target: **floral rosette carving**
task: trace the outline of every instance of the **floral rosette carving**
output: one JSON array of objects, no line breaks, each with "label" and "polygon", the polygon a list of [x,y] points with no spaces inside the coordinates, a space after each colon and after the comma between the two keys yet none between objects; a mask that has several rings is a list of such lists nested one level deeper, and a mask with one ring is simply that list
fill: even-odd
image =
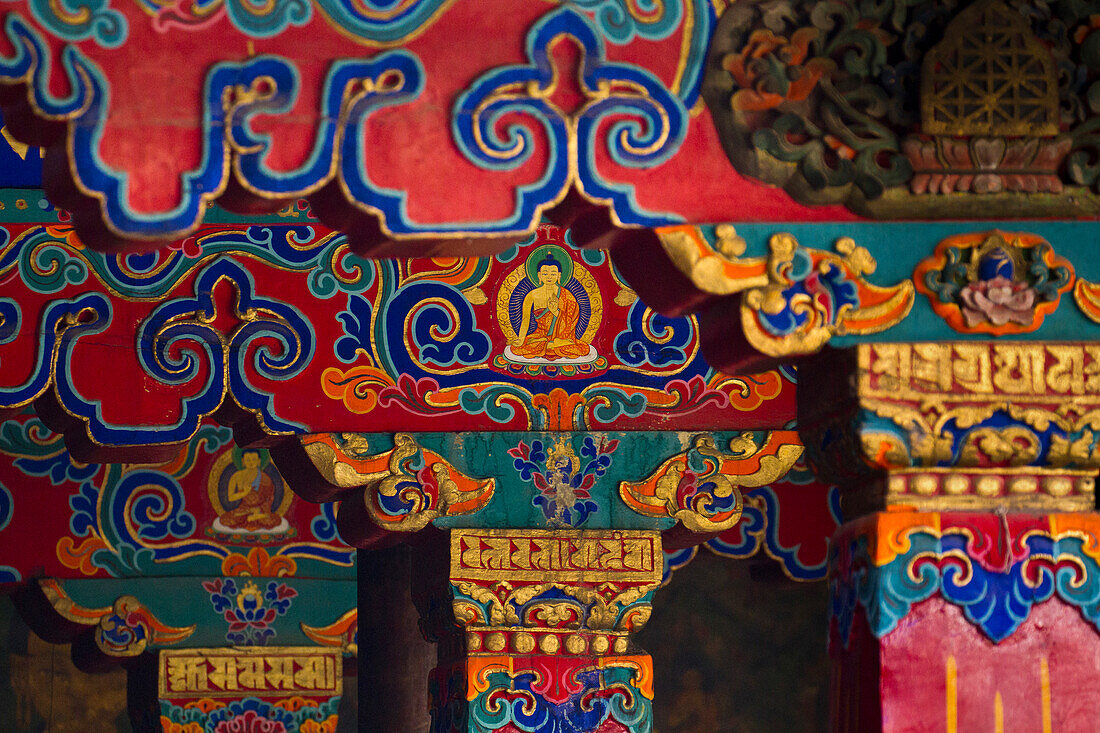
[{"label": "floral rosette carving", "polygon": [[698,435],[693,438],[691,447],[683,453],[664,462],[653,475],[641,482],[621,482],[620,497],[635,511],[646,516],[666,516],[675,519],[694,532],[720,532],[734,526],[740,519],[743,506],[742,487],[759,487],[777,480],[787,472],[804,450],[793,432],[773,431],[760,440],[751,431],[731,440],[728,453],[718,450],[711,435]]},{"label": "floral rosette carving", "polygon": [[914,273],[916,287],[929,298],[932,308],[953,329],[962,333],[982,333],[1001,335],[1033,332],[1040,327],[1045,317],[1056,310],[1062,294],[1072,287],[1075,277],[1073,267],[1068,261],[1055,255],[1050,243],[1035,234],[1010,234],[994,231],[949,237],[940,243],[932,256],[919,264]]}]

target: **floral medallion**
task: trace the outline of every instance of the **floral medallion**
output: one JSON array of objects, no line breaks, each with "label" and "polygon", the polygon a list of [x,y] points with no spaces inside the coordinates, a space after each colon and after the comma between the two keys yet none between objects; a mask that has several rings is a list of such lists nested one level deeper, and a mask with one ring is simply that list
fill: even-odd
[{"label": "floral medallion", "polygon": [[958,332],[998,335],[1028,333],[1038,329],[1046,316],[1056,310],[1062,294],[1072,287],[1075,277],[1073,266],[1066,260],[1056,255],[1047,241],[1033,234],[1011,234],[994,231],[964,234],[947,238],[938,245],[933,256],[922,261],[913,273],[917,289],[928,297],[934,311]]}]

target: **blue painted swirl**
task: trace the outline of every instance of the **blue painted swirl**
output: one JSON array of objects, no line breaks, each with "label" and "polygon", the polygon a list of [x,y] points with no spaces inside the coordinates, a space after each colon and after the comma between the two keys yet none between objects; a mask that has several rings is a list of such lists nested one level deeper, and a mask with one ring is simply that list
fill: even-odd
[{"label": "blue painted swirl", "polygon": [[475,366],[488,359],[492,349],[492,342],[488,334],[479,328],[473,308],[463,294],[449,284],[426,280],[413,282],[398,289],[384,306],[383,316],[387,325],[386,334],[408,334],[410,349],[396,348],[390,352],[394,365],[404,373],[416,373],[426,366],[447,367],[458,365]]},{"label": "blue painted swirl", "polygon": [[615,353],[624,364],[637,367],[649,366],[658,367],[687,364],[691,356],[687,349],[696,342],[695,328],[691,319],[686,317],[672,318],[654,312],[639,301],[635,301],[628,312],[626,328],[615,339]]},{"label": "blue painted swirl", "polygon": [[[196,522],[193,515],[186,511],[184,494],[178,482],[168,475],[153,470],[141,470],[128,473],[112,488],[110,510],[113,525],[131,545],[139,547],[142,539],[159,540],[167,538],[185,538],[194,532]],[[127,536],[130,525],[137,530],[137,537]]]},{"label": "blue painted swirl", "polygon": [[35,19],[57,36],[71,42],[76,42],[91,39],[101,46],[107,48],[118,48],[126,40],[128,33],[128,25],[125,17],[118,11],[110,7],[110,0],[29,0],[28,6]]},{"label": "blue painted swirl", "polygon": [[[297,309],[283,302],[255,295],[253,279],[246,269],[232,259],[217,259],[202,271],[195,282],[195,297],[170,300],[158,307],[141,325],[138,332],[139,360],[148,375],[166,384],[177,385],[189,383],[199,375],[201,361],[208,365],[208,376],[197,394],[183,400],[181,417],[175,425],[156,430],[142,430],[128,440],[166,442],[185,439],[193,433],[203,418],[220,405],[226,389],[243,408],[259,413],[268,427],[278,431],[293,432],[301,430],[301,426],[284,421],[272,412],[273,396],[254,387],[247,375],[248,367],[267,380],[288,380],[299,374],[312,360],[316,341],[311,325]],[[216,309],[212,294],[215,284],[224,278],[234,283],[237,294],[236,312],[264,314],[243,322],[227,335],[217,331],[213,325]],[[106,438],[119,437],[118,430],[96,421],[88,426],[94,437],[99,432]]]}]

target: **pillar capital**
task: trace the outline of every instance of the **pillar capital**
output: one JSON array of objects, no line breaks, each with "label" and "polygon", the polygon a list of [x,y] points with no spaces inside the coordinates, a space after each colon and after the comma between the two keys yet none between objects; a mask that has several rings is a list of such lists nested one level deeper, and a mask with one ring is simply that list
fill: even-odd
[{"label": "pillar capital", "polygon": [[440,729],[476,732],[505,731],[551,720],[570,730],[648,731],[652,724],[652,659],[633,645],[628,636],[642,627],[650,618],[652,597],[661,583],[663,557],[659,532],[652,530],[605,530],[456,529],[449,532],[446,596],[440,603],[420,603],[422,608],[443,612],[449,602],[451,630],[439,629],[440,665],[432,674],[433,716]]},{"label": "pillar capital", "polygon": [[1100,346],[1070,342],[973,342],[863,344],[852,349],[826,351],[801,372],[800,431],[817,469],[843,487],[848,515],[901,506],[927,511],[1089,511],[1095,506],[1095,475],[1100,462]]},{"label": "pillar capital", "polygon": [[248,731],[277,731],[281,733],[335,733],[342,690],[342,660],[339,650],[310,647],[254,647],[161,650],[157,662],[157,696],[161,729],[167,733],[200,733],[207,730]]}]

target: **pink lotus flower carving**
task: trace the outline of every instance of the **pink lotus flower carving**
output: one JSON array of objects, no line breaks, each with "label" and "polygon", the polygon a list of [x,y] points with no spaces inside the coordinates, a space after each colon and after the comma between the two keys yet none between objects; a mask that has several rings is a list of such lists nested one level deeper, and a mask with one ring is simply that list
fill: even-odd
[{"label": "pink lotus flower carving", "polygon": [[262,717],[253,710],[249,710],[228,720],[220,721],[214,729],[214,733],[288,733],[283,722]]},{"label": "pink lotus flower carving", "polygon": [[1012,322],[1028,326],[1034,318],[1035,291],[1026,283],[1013,281],[1003,276],[997,277],[968,284],[960,291],[959,295],[964,304],[962,310],[968,326],[972,327],[981,322],[990,322],[997,326]]}]

